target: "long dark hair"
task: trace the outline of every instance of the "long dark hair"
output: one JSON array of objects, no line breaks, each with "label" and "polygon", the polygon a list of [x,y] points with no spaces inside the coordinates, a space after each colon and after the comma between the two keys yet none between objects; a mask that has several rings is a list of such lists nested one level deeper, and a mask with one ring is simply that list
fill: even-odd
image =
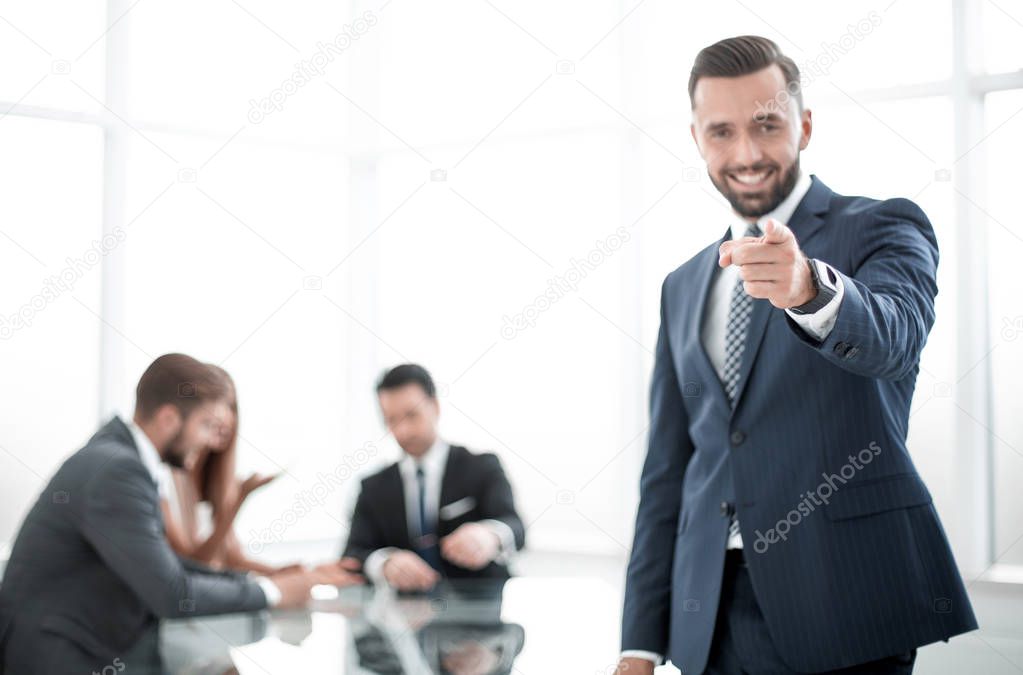
[{"label": "long dark hair", "polygon": [[200,500],[209,502],[215,511],[225,507],[229,499],[233,499],[238,486],[235,475],[236,459],[236,452],[239,424],[237,392],[232,378],[224,369],[214,364],[206,364],[213,375],[225,392],[224,400],[228,403],[233,419],[226,445],[223,449],[208,449],[202,455],[193,469],[194,475],[198,476],[197,485]]}]

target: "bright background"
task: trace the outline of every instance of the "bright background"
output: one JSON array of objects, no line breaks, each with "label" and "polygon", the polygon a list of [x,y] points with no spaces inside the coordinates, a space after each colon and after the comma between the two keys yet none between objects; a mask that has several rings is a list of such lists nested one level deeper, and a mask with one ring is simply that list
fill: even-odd
[{"label": "bright background", "polygon": [[[248,501],[237,526],[243,539],[252,538],[343,465],[367,472],[398,456],[376,410],[373,382],[384,368],[409,360],[426,364],[440,384],[445,437],[499,454],[512,479],[534,553],[579,553],[611,559],[621,570],[629,545],[647,424],[646,403],[661,279],[725,230],[730,212],[707,178],[689,133],[688,73],[697,50],[716,40],[745,32],[770,36],[813,77],[804,93],[816,125],[803,165],[840,193],[915,199],[929,215],[940,242],[938,319],[923,355],[909,444],[968,576],[1023,581],[1023,396],[1023,295],[1018,273],[1023,244],[1019,213],[1019,151],[1023,146],[1023,5],[1007,0],[858,0],[841,3],[737,1],[704,4],[697,15],[668,0],[543,2],[271,2],[267,0],[5,2],[0,16],[0,111],[0,314],[5,320],[0,348],[0,496],[0,542],[11,540],[24,513],[57,465],[114,412],[128,413],[139,374],[157,354],[179,350],[224,365],[239,383],[242,413],[241,470],[287,473]],[[355,479],[329,488],[321,506],[287,524],[283,541],[336,548],[343,536]],[[629,239],[524,330],[510,337],[501,328],[621,227]],[[251,110],[346,29],[360,36],[262,119]],[[75,287],[42,301],[47,279],[75,269]],[[105,231],[124,238],[103,256],[94,252]],[[26,306],[32,325],[14,330],[8,320]],[[375,448],[368,464],[357,449]]]}]

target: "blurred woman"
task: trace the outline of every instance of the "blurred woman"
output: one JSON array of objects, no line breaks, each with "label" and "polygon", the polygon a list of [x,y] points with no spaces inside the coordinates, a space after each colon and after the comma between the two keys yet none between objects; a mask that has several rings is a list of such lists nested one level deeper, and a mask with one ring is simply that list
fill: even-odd
[{"label": "blurred woman", "polygon": [[216,569],[231,569],[269,575],[294,566],[277,567],[254,560],[247,556],[233,530],[234,521],[245,499],[256,490],[275,479],[278,475],[253,474],[241,482],[235,476],[236,454],[239,421],[236,390],[232,378],[220,367],[209,364],[210,369],[228,385],[230,417],[222,421],[215,442],[200,452],[182,469],[170,470],[162,506],[166,535],[172,547],[179,555],[196,560]]}]

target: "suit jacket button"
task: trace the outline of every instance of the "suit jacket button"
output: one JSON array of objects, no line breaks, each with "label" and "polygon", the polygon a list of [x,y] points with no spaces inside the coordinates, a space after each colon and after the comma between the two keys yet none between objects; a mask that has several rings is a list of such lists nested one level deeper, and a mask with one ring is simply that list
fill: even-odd
[{"label": "suit jacket button", "polygon": [[741,431],[737,430],[730,433],[730,441],[733,446],[741,445],[745,439],[746,435]]},{"label": "suit jacket button", "polygon": [[721,516],[729,516],[731,511],[731,506],[727,501],[723,501],[720,505]]},{"label": "suit jacket button", "polygon": [[840,355],[844,355],[850,346],[847,343],[839,341],[834,346],[834,352]]}]

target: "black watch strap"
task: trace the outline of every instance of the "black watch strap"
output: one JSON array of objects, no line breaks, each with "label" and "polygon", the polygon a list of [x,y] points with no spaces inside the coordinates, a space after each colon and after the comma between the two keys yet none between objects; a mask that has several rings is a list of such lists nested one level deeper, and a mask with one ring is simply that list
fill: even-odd
[{"label": "black watch strap", "polygon": [[817,291],[817,295],[807,303],[789,308],[792,313],[801,315],[806,314],[813,314],[821,309],[831,301],[837,293],[836,284],[838,280],[833,277],[833,273],[824,262],[814,259],[806,259],[810,270],[813,285]]}]

